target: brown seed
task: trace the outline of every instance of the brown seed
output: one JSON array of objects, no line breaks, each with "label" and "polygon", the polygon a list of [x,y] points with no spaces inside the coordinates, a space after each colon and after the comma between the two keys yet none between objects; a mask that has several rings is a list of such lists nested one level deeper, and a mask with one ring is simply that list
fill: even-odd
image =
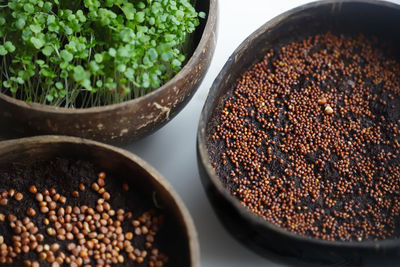
[{"label": "brown seed", "polygon": [[[62,256],[58,256],[56,259],[56,262],[60,265],[62,265],[64,262],[64,260]],[[61,255],[63,254],[58,254]]]},{"label": "brown seed", "polygon": [[328,106],[326,106],[324,110],[325,114],[329,115],[333,114],[333,110],[331,106],[330,108],[329,104]]},{"label": "brown seed", "polygon": [[93,190],[97,192],[98,192],[99,188],[100,188],[98,184],[94,182],[91,187],[92,187]]},{"label": "brown seed", "polygon": [[50,201],[48,204],[49,209],[51,210],[55,210],[57,206],[57,203],[54,201]]},{"label": "brown seed", "polygon": [[318,99],[318,104],[321,105],[325,105],[327,103],[327,99],[324,97],[320,97],[322,98]]},{"label": "brown seed", "polygon": [[58,201],[60,199],[61,195],[58,193],[56,193],[53,197],[53,201]]},{"label": "brown seed", "polygon": [[21,201],[23,198],[23,194],[19,192],[15,194],[15,198],[17,201]]},{"label": "brown seed", "polygon": [[41,234],[37,234],[36,236],[36,240],[39,242],[43,241],[44,240],[44,236]]},{"label": "brown seed", "polygon": [[51,227],[47,228],[47,233],[51,236],[55,236],[56,235],[56,231],[52,228]]},{"label": "brown seed", "polygon": [[79,196],[79,192],[75,190],[75,191],[72,192],[72,196],[76,198],[80,197]]},{"label": "brown seed", "polygon": [[50,246],[50,250],[54,252],[58,250],[59,250],[60,246],[58,243],[54,243]]},{"label": "brown seed", "polygon": [[43,195],[41,193],[37,193],[35,198],[37,198],[35,199],[39,202],[42,202],[43,200]]},{"label": "brown seed", "polygon": [[82,192],[83,191],[85,190],[85,186],[82,182],[79,186],[79,188]]},{"label": "brown seed", "polygon": [[134,237],[133,236],[132,232],[129,232],[125,234],[125,238],[129,240],[130,240]]},{"label": "brown seed", "polygon": [[0,213],[0,221],[4,221],[5,219],[5,215],[2,213]]},{"label": "brown seed", "polygon": [[123,255],[118,255],[118,261],[119,263],[123,263],[124,262],[124,258]]},{"label": "brown seed", "polygon": [[45,252],[40,252],[39,255],[39,259],[43,261],[45,261],[47,257],[47,253]]},{"label": "brown seed", "polygon": [[100,187],[104,187],[105,186],[105,182],[104,179],[98,179],[97,182]]},{"label": "brown seed", "polygon": [[102,187],[100,188],[99,189],[97,192],[100,194],[103,194],[105,191],[104,187]]},{"label": "brown seed", "polygon": [[23,247],[22,245],[22,250],[24,253],[28,253],[30,249],[28,245],[24,245]]},{"label": "brown seed", "polygon": [[66,198],[65,196],[60,196],[59,201],[60,203],[65,204],[67,199]]},{"label": "brown seed", "polygon": [[31,267],[40,267],[40,263],[38,261],[34,261],[34,263],[33,261]]},{"label": "brown seed", "polygon": [[101,179],[105,179],[106,177],[106,176],[105,172],[101,172],[98,174],[98,178]]},{"label": "brown seed", "polygon": [[16,216],[12,214],[8,214],[7,218],[8,216],[8,221],[13,222],[17,221],[17,217]]},{"label": "brown seed", "polygon": [[9,189],[8,191],[8,195],[11,197],[13,197],[15,194],[15,190],[13,189]]},{"label": "brown seed", "polygon": [[103,206],[101,205],[97,205],[96,208],[97,211],[99,212],[103,212]]},{"label": "brown seed", "polygon": [[6,198],[2,198],[4,199],[0,199],[0,205],[5,206],[7,205],[8,201],[8,199]]},{"label": "brown seed", "polygon": [[29,191],[34,194],[38,193],[36,192],[38,191],[36,186],[35,185],[31,185],[33,186],[30,186]]},{"label": "brown seed", "polygon": [[49,212],[49,208],[45,206],[42,206],[40,209],[41,213],[48,213]]},{"label": "brown seed", "polygon": [[32,208],[28,208],[26,214],[29,216],[35,216],[36,214],[36,210]]},{"label": "brown seed", "polygon": [[104,192],[102,196],[105,200],[109,200],[110,198],[110,194],[108,192]]},{"label": "brown seed", "polygon": [[69,231],[66,235],[66,237],[68,240],[72,240],[74,237],[72,233],[70,232]]},{"label": "brown seed", "polygon": [[65,213],[70,214],[72,213],[72,206],[68,205],[67,207],[66,205],[65,212]]},{"label": "brown seed", "polygon": [[123,183],[122,187],[124,191],[129,191],[129,185],[127,183]]},{"label": "brown seed", "polygon": [[51,195],[55,195],[56,193],[55,187],[54,189],[53,187],[49,189],[49,194]]},{"label": "brown seed", "polygon": [[136,227],[134,230],[135,235],[141,235],[142,233],[141,228],[140,227]]}]

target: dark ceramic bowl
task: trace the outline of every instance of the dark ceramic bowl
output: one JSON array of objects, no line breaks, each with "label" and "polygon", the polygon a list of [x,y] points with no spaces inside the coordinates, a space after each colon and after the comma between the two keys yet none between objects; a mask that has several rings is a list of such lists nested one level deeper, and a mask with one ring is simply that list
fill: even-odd
[{"label": "dark ceramic bowl", "polygon": [[207,15],[207,20],[201,20],[201,24],[194,33],[194,39],[195,49],[191,57],[179,73],[169,81],[158,89],[142,97],[121,103],[107,106],[81,109],[75,109],[59,108],[17,100],[0,93],[0,137],[9,138],[48,134],[54,134],[76,136],[114,144],[126,144],[150,134],[159,129],[175,116],[189,101],[200,85],[209,67],[216,43],[216,32],[218,12],[217,0],[197,1],[196,10],[204,11]]},{"label": "dark ceramic bowl", "polygon": [[303,262],[334,263],[338,266],[358,264],[365,264],[369,260],[382,261],[386,260],[391,261],[400,260],[400,240],[391,240],[355,242],[332,242],[300,236],[283,229],[279,228],[255,215],[240,204],[238,199],[232,196],[213,170],[209,157],[208,148],[211,138],[211,133],[215,126],[215,117],[221,109],[227,92],[232,90],[238,79],[243,74],[254,64],[262,60],[269,49],[278,47],[314,34],[330,31],[334,33],[360,33],[373,34],[384,40],[389,39],[397,50],[393,51],[394,56],[400,56],[400,6],[392,3],[366,0],[355,1],[328,1],[316,2],[293,9],[269,21],[246,39],[231,56],[213,83],[201,115],[198,129],[197,142],[198,166],[202,182],[208,197],[218,217],[231,234],[247,246],[261,255],[293,263]]},{"label": "dark ceramic bowl", "polygon": [[[100,169],[127,182],[131,188],[136,188],[134,193],[146,196],[154,196],[156,193],[157,203],[162,206],[162,212],[165,216],[164,234],[162,241],[166,249],[171,250],[168,252],[169,262],[168,266],[186,266],[199,267],[199,245],[197,235],[193,221],[188,211],[180,198],[166,179],[147,163],[137,156],[130,153],[124,150],[100,143],[80,138],[59,136],[39,136],[12,140],[0,142],[0,167],[3,168],[15,164],[27,166],[36,162],[43,161],[47,162],[56,158],[60,158],[74,160],[83,160],[92,163],[95,167]],[[128,260],[125,264],[129,265]]]}]

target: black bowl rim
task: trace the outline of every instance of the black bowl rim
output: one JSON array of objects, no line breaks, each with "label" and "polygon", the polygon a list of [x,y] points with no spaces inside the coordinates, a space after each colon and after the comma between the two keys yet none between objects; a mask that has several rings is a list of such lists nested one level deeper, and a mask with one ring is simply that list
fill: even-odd
[{"label": "black bowl rim", "polygon": [[50,145],[60,143],[67,143],[87,147],[89,146],[114,152],[126,158],[131,162],[136,164],[140,168],[147,173],[149,177],[157,182],[170,196],[177,206],[178,210],[181,214],[185,225],[185,231],[188,238],[189,256],[190,262],[192,267],[200,267],[200,249],[197,231],[192,217],[181,198],[177,193],[169,181],[147,162],[135,154],[121,148],[116,147],[99,142],[77,137],[73,137],[57,135],[46,135],[42,136],[30,137],[0,141],[0,155],[5,147],[19,147],[23,148],[23,145],[30,144]]},{"label": "black bowl rim", "polygon": [[160,87],[153,91],[140,97],[125,101],[120,103],[102,106],[85,108],[73,108],[57,107],[33,102],[29,103],[9,96],[2,93],[0,93],[0,98],[17,106],[24,108],[28,108],[42,112],[58,114],[84,114],[97,113],[122,109],[128,106],[132,106],[140,102],[151,101],[152,97],[172,86],[176,81],[185,77],[189,74],[191,69],[195,66],[202,56],[202,52],[207,46],[207,42],[210,37],[207,33],[212,33],[212,30],[214,17],[218,17],[218,0],[209,0],[209,11],[207,15],[207,20],[198,45],[189,59],[183,67],[175,76]]},{"label": "black bowl rim", "polygon": [[197,133],[197,146],[199,159],[206,172],[209,179],[220,195],[233,207],[236,212],[242,216],[248,221],[259,227],[277,232],[281,235],[295,241],[329,247],[346,248],[371,249],[400,247],[400,239],[389,239],[374,241],[369,240],[360,242],[352,241],[330,241],[299,235],[277,226],[263,219],[250,211],[246,208],[225,188],[220,179],[212,169],[212,166],[208,156],[208,150],[206,144],[206,128],[208,121],[206,120],[211,110],[212,104],[220,85],[224,78],[230,75],[228,71],[232,64],[237,64],[236,57],[240,52],[248,47],[248,44],[259,38],[262,34],[275,26],[285,19],[290,15],[301,13],[305,10],[323,5],[332,5],[332,8],[336,8],[340,9],[343,3],[350,3],[376,5],[396,9],[400,12],[400,5],[391,2],[371,0],[324,0],[322,1],[312,2],[289,10],[275,17],[264,24],[259,28],[248,36],[235,50],[231,55],[217,76],[212,85],[201,113]]}]

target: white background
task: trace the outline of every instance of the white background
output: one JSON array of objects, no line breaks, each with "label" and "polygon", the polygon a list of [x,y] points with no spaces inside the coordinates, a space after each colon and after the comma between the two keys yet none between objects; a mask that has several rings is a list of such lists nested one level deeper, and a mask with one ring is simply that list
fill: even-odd
[{"label": "white background", "polygon": [[[230,236],[217,219],[204,192],[197,169],[196,152],[196,134],[200,113],[212,83],[229,57],[245,38],[270,19],[292,8],[313,1],[297,0],[248,0],[244,1],[234,0],[219,0],[219,20],[217,44],[213,59],[207,74],[197,92],[192,99],[180,113],[164,127],[152,135],[125,148],[141,157],[152,165],[170,181],[188,208],[194,220],[199,236],[201,255],[201,267],[230,267],[283,266],[266,259],[262,258],[246,248]],[[400,0],[393,1],[400,4]]]}]

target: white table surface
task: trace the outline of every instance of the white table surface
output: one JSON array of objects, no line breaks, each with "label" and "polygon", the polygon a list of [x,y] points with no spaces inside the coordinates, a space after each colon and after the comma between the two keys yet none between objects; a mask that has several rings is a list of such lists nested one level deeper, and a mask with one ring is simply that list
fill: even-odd
[{"label": "white table surface", "polygon": [[[165,126],[155,133],[125,148],[141,157],[157,169],[165,178],[169,180],[184,202],[192,215],[199,236],[201,255],[201,267],[233,267],[284,266],[261,257],[244,247],[225,230],[214,213],[202,187],[197,167],[196,152],[196,135],[199,118],[201,111],[212,83],[229,57],[245,38],[270,19],[292,8],[313,1],[301,0],[278,0],[274,1],[262,0],[249,0],[245,1],[233,0],[219,0],[219,20],[217,44],[213,59],[204,80],[193,98],[181,112]],[[400,0],[394,0],[393,2],[400,4]]]}]

